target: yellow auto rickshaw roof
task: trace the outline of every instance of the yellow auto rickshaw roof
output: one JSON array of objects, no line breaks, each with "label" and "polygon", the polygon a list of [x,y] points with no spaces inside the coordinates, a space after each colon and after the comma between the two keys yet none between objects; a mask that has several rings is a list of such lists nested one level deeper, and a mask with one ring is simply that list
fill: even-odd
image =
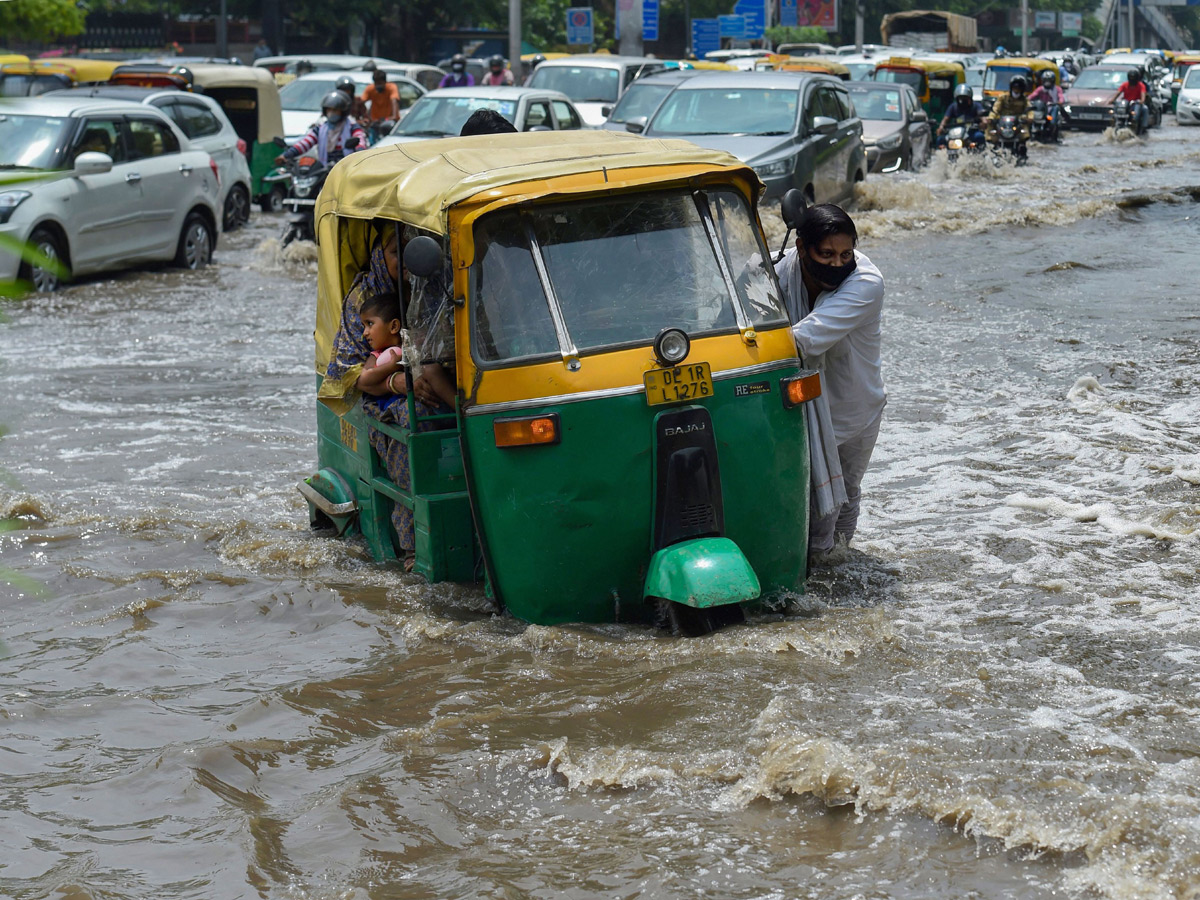
[{"label": "yellow auto rickshaw roof", "polygon": [[1200,63],[1200,54],[1192,53],[1177,53],[1173,60],[1173,65],[1194,65]]},{"label": "yellow auto rickshaw roof", "polygon": [[812,56],[804,57],[793,57],[789,56],[778,62],[775,66],[776,71],[804,71],[824,73],[837,76],[849,76],[850,70],[843,64],[837,61],[821,57]]},{"label": "yellow auto rickshaw roof", "polygon": [[76,83],[101,82],[107,81],[122,61],[96,60],[90,59],[57,57],[31,60],[29,64],[33,71],[61,74],[69,78]]},{"label": "yellow auto rickshaw roof", "polygon": [[278,87],[273,76],[266,68],[240,65],[212,63],[201,63],[182,66],[193,74],[195,84],[202,89],[245,88],[253,89],[257,92],[258,142],[269,143],[276,137],[283,137],[282,110]]},{"label": "yellow auto rickshaw roof", "polygon": [[1019,57],[1003,57],[989,60],[985,63],[985,67],[1014,68],[1028,68],[1034,71],[1052,70],[1058,73],[1059,67],[1053,61],[1041,58]]},{"label": "yellow auto rickshaw roof", "polygon": [[27,56],[20,54],[0,54],[0,65],[19,63],[28,63],[29,61]]},{"label": "yellow auto rickshaw roof", "polygon": [[720,170],[737,170],[753,182],[753,171],[727,152],[704,149],[685,141],[653,139],[618,132],[589,131],[535,132],[422,141],[384,145],[350,155],[332,170],[315,208],[318,219],[331,214],[359,219],[381,218],[399,221],[442,235],[447,229],[446,212],[453,206],[482,193],[525,182],[532,183],[528,195],[551,192],[543,183],[556,178],[632,168],[686,166]]},{"label": "yellow auto rickshaw roof", "polygon": [[880,60],[876,65],[876,69],[885,68],[907,68],[918,69],[929,75],[934,75],[952,72],[965,74],[965,67],[958,60],[933,60],[922,57],[893,56],[889,58]]}]

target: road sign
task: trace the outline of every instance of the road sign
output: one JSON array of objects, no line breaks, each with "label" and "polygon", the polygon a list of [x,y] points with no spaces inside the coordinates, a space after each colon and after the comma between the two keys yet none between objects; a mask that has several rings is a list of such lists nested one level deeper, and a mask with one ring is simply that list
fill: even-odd
[{"label": "road sign", "polygon": [[708,52],[719,50],[721,46],[719,24],[717,18],[697,18],[692,20],[692,50],[697,58],[704,59]]},{"label": "road sign", "polygon": [[737,0],[733,13],[742,15],[745,21],[744,39],[758,40],[764,37],[766,14],[766,0]]},{"label": "road sign", "polygon": [[718,17],[719,27],[719,34],[721,38],[741,39],[745,39],[746,21],[745,16],[739,15],[722,15]]},{"label": "road sign", "polygon": [[644,41],[657,41],[659,38],[658,32],[659,20],[659,0],[643,0],[643,18],[642,37]]},{"label": "road sign", "polygon": [[798,7],[797,0],[781,0],[780,15],[780,25],[787,27],[798,27]]},{"label": "road sign", "polygon": [[566,19],[567,43],[571,45],[589,45],[594,43],[593,12],[592,7],[577,7],[567,9]]}]

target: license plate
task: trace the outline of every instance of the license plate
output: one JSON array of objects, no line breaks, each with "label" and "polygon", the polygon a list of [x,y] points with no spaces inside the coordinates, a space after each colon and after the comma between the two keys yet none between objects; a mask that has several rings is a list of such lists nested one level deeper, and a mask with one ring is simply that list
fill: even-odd
[{"label": "license plate", "polygon": [[647,401],[648,405],[655,405],[700,399],[712,396],[713,388],[710,366],[706,361],[667,369],[654,369],[643,374]]},{"label": "license plate", "polygon": [[1098,119],[1104,117],[1104,113],[1094,112],[1079,112],[1075,114],[1078,118],[1085,119]]}]

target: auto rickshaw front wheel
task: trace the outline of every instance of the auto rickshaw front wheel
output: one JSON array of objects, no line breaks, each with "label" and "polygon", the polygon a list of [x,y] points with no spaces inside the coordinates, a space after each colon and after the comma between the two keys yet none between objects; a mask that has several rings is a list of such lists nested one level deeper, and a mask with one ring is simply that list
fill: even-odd
[{"label": "auto rickshaw front wheel", "polygon": [[662,630],[670,631],[672,635],[682,637],[698,637],[710,634],[732,625],[742,624],[746,621],[744,612],[739,602],[703,608],[697,608],[662,598],[654,598],[654,614],[655,626]]}]

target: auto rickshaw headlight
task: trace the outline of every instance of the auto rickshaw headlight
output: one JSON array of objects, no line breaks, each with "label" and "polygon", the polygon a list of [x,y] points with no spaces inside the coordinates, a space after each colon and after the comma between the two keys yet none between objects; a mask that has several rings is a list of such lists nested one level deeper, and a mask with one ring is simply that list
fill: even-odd
[{"label": "auto rickshaw headlight", "polygon": [[559,420],[557,413],[548,415],[506,418],[498,418],[493,421],[494,433],[496,446],[502,448],[523,446],[556,444],[560,443]]},{"label": "auto rickshaw headlight", "polygon": [[781,392],[785,408],[791,408],[820,397],[822,391],[819,372],[812,370],[802,370],[794,375],[781,380]]},{"label": "auto rickshaw headlight", "polygon": [[653,351],[656,358],[663,366],[677,366],[687,357],[690,350],[690,340],[685,332],[677,328],[664,328],[657,336],[654,342]]}]

